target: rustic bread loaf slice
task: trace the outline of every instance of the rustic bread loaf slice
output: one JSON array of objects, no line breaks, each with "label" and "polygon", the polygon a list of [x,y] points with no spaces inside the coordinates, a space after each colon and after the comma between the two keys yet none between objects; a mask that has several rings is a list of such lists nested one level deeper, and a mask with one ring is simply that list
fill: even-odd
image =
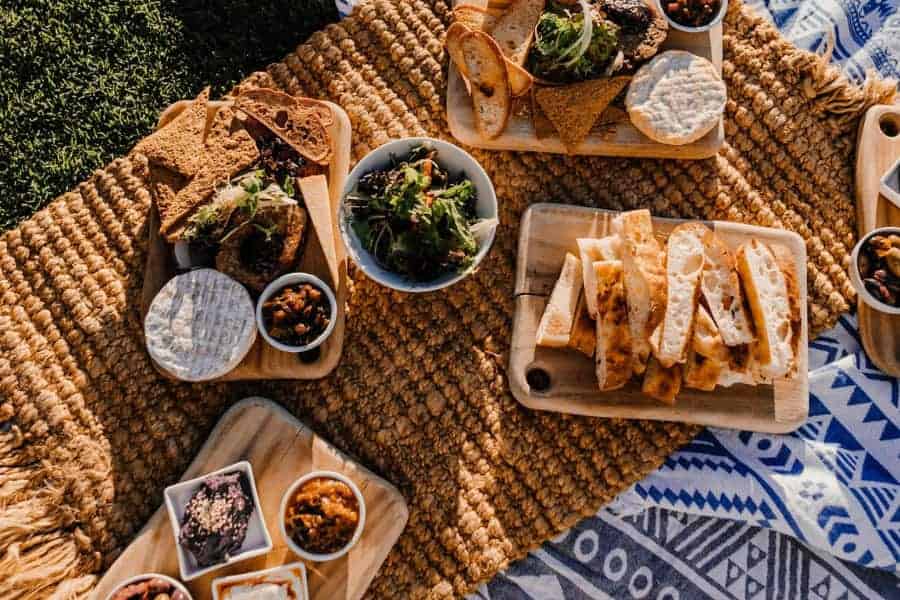
[{"label": "rustic bread loaf slice", "polygon": [[622,261],[615,260],[593,262],[593,267],[597,290],[596,351],[596,372],[599,388],[604,391],[620,388],[626,384],[632,375],[632,347],[624,285]]},{"label": "rustic bread loaf slice", "polygon": [[671,368],[664,368],[655,357],[651,357],[646,368],[642,386],[642,393],[667,404],[674,404],[677,396],[680,391],[682,382],[682,368],[677,365]]},{"label": "rustic bread loaf slice", "polygon": [[580,260],[571,253],[567,253],[559,276],[546,306],[538,328],[536,344],[541,346],[554,347],[564,347],[568,345],[576,312],[578,299],[582,289],[582,274]]},{"label": "rustic bread loaf slice", "polygon": [[661,321],[665,311],[666,296],[665,253],[659,242],[655,237],[650,213],[645,208],[620,214],[614,221],[614,229],[622,238],[622,247],[624,282],[628,311],[628,317],[632,340],[633,362],[633,370],[637,375],[644,372],[651,350],[648,338]]},{"label": "rustic bread loaf slice", "polygon": [[694,327],[691,344],[683,370],[683,383],[687,387],[708,391],[715,389],[723,371],[727,368],[730,353],[728,347],[724,343],[716,325],[709,313],[703,305],[698,305],[694,323]]},{"label": "rustic bread loaf slice", "polygon": [[792,321],[792,307],[785,275],[770,248],[765,244],[754,238],[740,246],[737,253],[737,265],[741,280],[746,291],[753,320],[755,324],[757,339],[755,346],[754,357],[758,363],[758,371],[764,378],[778,378],[787,375],[793,367],[794,357],[794,335]]},{"label": "rustic bread loaf slice", "polygon": [[678,363],[684,362],[691,338],[699,297],[700,278],[704,263],[704,253],[703,238],[709,230],[703,224],[692,222],[677,226],[671,233],[668,239],[666,256],[667,286],[667,299],[660,340],[655,355],[663,367],[669,368]]},{"label": "rustic bread loaf slice", "polygon": [[708,231],[704,239],[705,260],[701,283],[701,291],[709,307],[712,316],[726,345],[733,346],[748,344],[754,340],[753,328],[744,305],[744,298],[737,272],[734,258],[730,250],[713,231]]},{"label": "rustic bread loaf slice", "polygon": [[597,287],[593,264],[598,261],[621,260],[621,238],[617,235],[613,235],[602,238],[581,238],[575,239],[579,249],[579,256],[582,263],[583,279],[587,309],[592,319],[597,319]]},{"label": "rustic bread loaf slice", "polygon": [[491,28],[490,33],[497,42],[503,54],[512,62],[519,66],[523,65],[527,57],[537,23],[544,9],[545,0],[514,0],[499,17]]},{"label": "rustic bread loaf slice", "polygon": [[593,357],[595,352],[596,344],[596,336],[594,320],[589,315],[586,303],[585,293],[583,291],[579,296],[575,314],[575,318],[569,340],[568,345],[569,347],[579,351],[589,357]]},{"label": "rustic bread loaf slice", "polygon": [[510,116],[511,104],[511,94],[508,75],[503,55],[495,40],[489,35],[480,31],[471,31],[462,37],[462,50],[471,87],[475,124],[479,133],[487,138],[494,138],[502,133]]}]

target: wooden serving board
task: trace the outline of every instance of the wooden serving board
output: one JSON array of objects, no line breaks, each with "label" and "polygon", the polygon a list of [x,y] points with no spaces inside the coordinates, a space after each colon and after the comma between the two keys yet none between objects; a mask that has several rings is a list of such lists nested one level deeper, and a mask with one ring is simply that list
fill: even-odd
[{"label": "wooden serving board", "polygon": [[[556,134],[542,139],[537,139],[529,112],[514,111],[510,116],[504,132],[494,139],[484,138],[475,127],[472,102],[458,69],[451,60],[447,96],[448,123],[452,135],[463,144],[484,149],[569,153]],[[718,126],[696,142],[679,146],[658,143],[646,137],[627,120],[615,125],[593,130],[585,140],[571,153],[578,155],[592,155],[689,159],[707,158],[716,154],[724,142],[724,127],[721,120]],[[675,49],[685,50],[710,60],[721,74],[722,64],[722,27],[721,23],[705,33],[686,33],[670,27],[668,36],[660,51]],[[484,6],[486,0],[454,0],[454,5],[462,2]],[[528,105],[527,94],[523,104]],[[521,104],[514,101],[514,107]]]},{"label": "wooden serving board", "polygon": [[[537,329],[548,298],[558,277],[566,252],[578,255],[576,238],[608,236],[615,212],[560,204],[534,204],[526,212],[521,222],[515,290],[516,301],[509,369],[510,388],[518,401],[529,408],[594,416],[676,421],[764,432],[785,432],[793,430],[805,421],[808,411],[807,314],[803,311],[798,374],[790,380],[778,380],[771,385],[720,387],[710,393],[683,387],[673,407],[642,395],[638,377],[620,390],[601,392],[598,388],[593,360],[574,350],[537,347],[535,341]],[[792,232],[728,222],[706,222],[732,249],[753,237],[770,244],[781,256],[790,255],[795,265],[801,305],[806,306],[806,250],[802,238]],[[549,375],[550,385],[545,391],[532,390],[526,377],[535,368]],[[662,242],[682,220],[654,218],[655,232]]]},{"label": "wooden serving board", "polygon": [[[877,227],[900,226],[900,209],[879,193],[881,177],[900,157],[900,105],[886,106],[882,105],[870,108],[861,123],[858,136],[856,171],[856,185],[858,229],[860,237]],[[871,308],[860,299],[858,303],[858,323],[862,344],[868,356],[877,367],[889,375],[900,377],[900,316],[882,313]]]},{"label": "wooden serving board", "polygon": [[[336,216],[346,178],[349,171],[351,132],[351,124],[345,111],[336,104],[325,102],[335,115],[334,124],[329,128],[334,145],[334,156],[327,174],[328,186],[331,206],[329,214],[319,214],[309,209],[310,224],[305,235],[304,252],[295,270],[311,273],[319,277],[334,290],[337,301],[337,318],[333,332],[320,348],[320,355],[316,361],[305,363],[295,354],[280,351],[271,346],[259,335],[246,357],[236,368],[216,381],[264,379],[316,379],[324,377],[336,367],[342,354],[345,325],[345,308],[348,291],[347,282],[347,255],[340,237]],[[159,235],[159,217],[154,203],[151,209],[149,224],[149,245],[142,299],[141,313],[143,318],[157,293],[176,273],[173,247]],[[183,101],[173,105],[161,115],[158,127],[163,127],[191,102]],[[210,102],[209,122],[223,102]],[[321,240],[316,230],[330,230],[332,235]],[[167,377],[174,377],[156,364],[158,370]],[[338,262],[332,265],[328,255]],[[326,244],[330,246],[330,252],[326,252]]]},{"label": "wooden serving board", "polygon": [[[306,562],[310,600],[346,600],[360,598],[365,592],[388,553],[404,529],[408,518],[406,501],[396,488],[320,438],[280,406],[264,398],[250,398],[237,403],[222,417],[207,441],[182,478],[188,480],[242,460],[250,461],[253,469],[262,510],[274,547],[268,554],[230,565],[186,584],[195,600],[211,600],[211,581],[219,577],[271,568],[299,561],[284,543],[278,523],[280,505],[283,494],[297,478],[310,471],[319,469],[337,471],[352,479],[359,487],[365,500],[367,516],[362,537],[346,556],[324,563]],[[94,599],[103,600],[125,578],[153,571],[180,579],[172,527],[165,507],[161,506],[102,578],[94,592]]]}]

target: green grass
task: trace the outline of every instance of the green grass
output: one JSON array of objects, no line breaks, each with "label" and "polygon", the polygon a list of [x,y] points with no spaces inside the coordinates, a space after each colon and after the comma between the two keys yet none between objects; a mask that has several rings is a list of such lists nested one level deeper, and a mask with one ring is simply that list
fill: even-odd
[{"label": "green grass", "polygon": [[117,156],[122,155],[151,130],[160,110],[177,99],[194,97],[205,85],[212,85],[214,97],[226,91],[251,72],[283,57],[313,32],[338,17],[332,0],[0,0],[0,228],[10,228]]}]

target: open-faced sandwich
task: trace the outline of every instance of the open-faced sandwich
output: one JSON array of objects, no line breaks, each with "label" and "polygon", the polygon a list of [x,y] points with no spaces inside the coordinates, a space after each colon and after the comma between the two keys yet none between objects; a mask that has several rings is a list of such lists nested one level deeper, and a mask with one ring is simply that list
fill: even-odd
[{"label": "open-faced sandwich", "polygon": [[579,257],[568,253],[541,320],[536,341],[539,346],[574,349],[595,359],[598,387],[604,391],[617,389],[640,377],[642,392],[665,403],[674,403],[682,386],[707,391],[736,384],[767,384],[796,374],[802,318],[795,271],[788,258],[754,237],[733,250],[709,228],[700,222],[686,222],[672,229],[665,242],[659,241],[648,210],[636,210],[618,215],[609,237],[577,239]]},{"label": "open-faced sandwich", "polygon": [[[486,8],[470,3],[457,4],[453,12],[454,20],[446,34],[446,50],[464,80],[472,100],[475,125],[480,135],[490,140],[501,135],[522,97],[530,100],[521,109],[530,114],[537,139],[557,134],[569,152],[575,152],[594,127],[632,120],[640,131],[657,142],[676,145],[692,143],[710,131],[718,122],[724,108],[725,87],[712,64],[701,56],[679,51],[658,53],[668,34],[668,20],[652,0],[500,0]],[[622,97],[628,88],[627,112]]]},{"label": "open-faced sandwich", "polygon": [[329,129],[335,118],[326,104],[268,89],[251,89],[212,107],[206,90],[170,122],[143,141],[134,150],[147,158],[153,198],[160,217],[159,233],[168,243],[189,245],[192,266],[211,266],[258,292],[278,276],[296,265],[302,254],[309,217],[307,202],[321,201],[322,193],[307,199],[305,189],[325,190],[324,197],[328,201],[326,175],[333,152]]}]

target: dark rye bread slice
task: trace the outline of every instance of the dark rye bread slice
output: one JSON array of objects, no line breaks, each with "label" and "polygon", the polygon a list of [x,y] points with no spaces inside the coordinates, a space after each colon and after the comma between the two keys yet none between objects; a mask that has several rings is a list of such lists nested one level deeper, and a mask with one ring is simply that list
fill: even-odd
[{"label": "dark rye bread slice", "polygon": [[145,138],[135,147],[135,151],[145,156],[151,164],[161,166],[184,177],[193,177],[199,169],[207,117],[207,108],[210,90],[207,86],[195,100],[167,125]]},{"label": "dark rye bread slice", "polygon": [[229,106],[222,106],[216,113],[203,146],[201,156],[201,165],[196,175],[166,204],[157,203],[160,214],[160,232],[171,244],[179,240],[190,216],[201,206],[207,202],[217,186],[257,162],[259,154],[256,144],[241,122],[235,118],[235,110]]},{"label": "dark rye bread slice", "polygon": [[585,139],[598,117],[609,105],[627,84],[630,79],[629,75],[595,79],[562,86],[543,86],[535,89],[535,98],[540,108],[554,126],[567,149],[572,150]]},{"label": "dark rye bread slice", "polygon": [[331,159],[333,153],[332,140],[326,128],[333,122],[333,116],[327,106],[304,99],[299,99],[284,93],[265,88],[259,88],[244,92],[235,98],[235,107],[251,116],[290,145],[305,158],[319,164],[327,164]]}]

